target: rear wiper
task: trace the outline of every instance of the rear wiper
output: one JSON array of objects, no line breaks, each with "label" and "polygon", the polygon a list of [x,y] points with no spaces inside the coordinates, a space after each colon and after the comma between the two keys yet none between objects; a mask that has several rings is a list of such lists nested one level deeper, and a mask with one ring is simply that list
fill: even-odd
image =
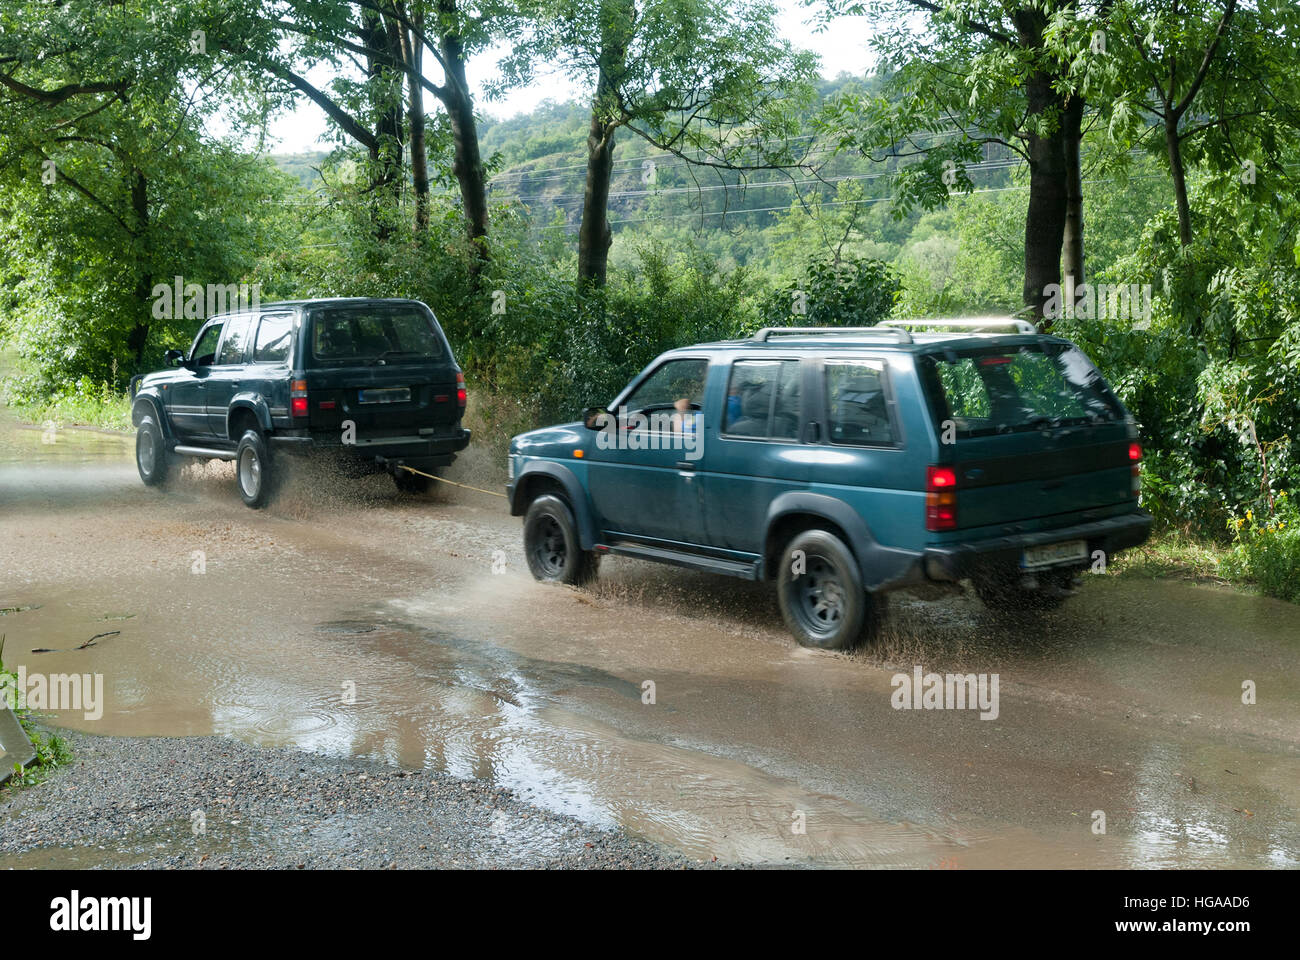
[{"label": "rear wiper", "polygon": [[383,352],[373,357],[373,360],[377,362],[389,356],[395,356],[412,355],[416,353],[416,351],[391,349]]}]

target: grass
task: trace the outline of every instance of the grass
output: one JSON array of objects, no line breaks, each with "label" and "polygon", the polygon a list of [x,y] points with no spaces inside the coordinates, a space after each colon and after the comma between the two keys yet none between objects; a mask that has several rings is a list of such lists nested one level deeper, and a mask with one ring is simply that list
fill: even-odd
[{"label": "grass", "polygon": [[[17,718],[35,748],[36,756],[24,769],[15,764],[13,776],[0,787],[0,797],[9,789],[31,786],[44,782],[53,771],[71,762],[72,755],[65,739],[54,733],[44,734],[36,726],[34,715],[25,707],[17,708],[16,695],[13,704]],[[8,696],[10,691],[17,692],[17,675],[5,669],[3,662],[3,636],[0,636],[0,696]]]},{"label": "grass", "polygon": [[73,426],[86,426],[125,431],[131,429],[130,400],[126,395],[115,393],[106,386],[85,380],[43,401],[35,402],[23,402],[11,397],[9,401],[12,410],[21,419],[38,424],[52,423],[58,428]]},{"label": "grass", "polygon": [[1150,579],[1175,579],[1202,583],[1241,584],[1241,580],[1228,575],[1223,563],[1231,554],[1231,548],[1206,539],[1190,537],[1178,530],[1156,531],[1144,545],[1127,550],[1111,562],[1110,571],[1120,576]]}]

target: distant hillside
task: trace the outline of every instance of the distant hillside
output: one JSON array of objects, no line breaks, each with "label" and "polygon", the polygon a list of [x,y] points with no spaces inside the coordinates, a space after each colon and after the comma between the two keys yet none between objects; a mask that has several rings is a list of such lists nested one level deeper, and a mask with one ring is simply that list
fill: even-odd
[{"label": "distant hillside", "polygon": [[[899,221],[891,217],[888,173],[896,163],[877,163],[853,154],[835,154],[804,136],[817,172],[761,170],[748,173],[710,169],[652,147],[626,128],[617,133],[609,209],[614,234],[635,241],[615,243],[613,258],[631,257],[638,242],[652,239],[674,249],[701,248],[727,267],[750,265],[775,276],[788,275],[811,248],[895,260],[912,240],[924,241],[932,230],[912,236],[922,216],[918,213]],[[522,205],[538,231],[559,229],[573,237],[582,215],[589,104],[548,102],[527,113],[503,120],[485,118],[480,121],[480,146],[490,173],[490,200]],[[324,151],[274,156],[275,162],[308,189],[317,187]],[[848,92],[871,96],[882,88],[880,77],[843,75],[820,83],[820,102]],[[990,162],[985,169],[971,169],[977,190],[1005,187],[1011,178],[1007,163]],[[455,193],[449,156],[429,157],[433,187]],[[449,133],[441,113],[430,116],[429,150],[450,150]],[[813,227],[806,213],[820,204],[829,228]],[[815,102],[804,119],[803,129],[814,129],[811,114],[821,106]],[[793,208],[804,223],[789,225]],[[851,239],[848,244],[829,235],[834,232]],[[1000,160],[991,152],[985,160]]]}]

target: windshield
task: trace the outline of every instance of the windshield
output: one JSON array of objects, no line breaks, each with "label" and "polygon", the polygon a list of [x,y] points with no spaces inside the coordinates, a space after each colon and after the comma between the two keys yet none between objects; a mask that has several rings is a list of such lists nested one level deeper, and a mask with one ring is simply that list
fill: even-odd
[{"label": "windshield", "polygon": [[1071,345],[1048,342],[1002,347],[954,348],[922,357],[921,372],[937,425],[951,420],[958,436],[982,436],[1070,424],[1093,424],[1120,421],[1123,410],[1095,367],[1081,351]]},{"label": "windshield", "polygon": [[400,362],[404,359],[427,359],[441,356],[444,347],[427,313],[419,307],[409,304],[383,305],[370,305],[321,308],[312,312],[312,351],[315,358],[322,361],[390,360]]}]

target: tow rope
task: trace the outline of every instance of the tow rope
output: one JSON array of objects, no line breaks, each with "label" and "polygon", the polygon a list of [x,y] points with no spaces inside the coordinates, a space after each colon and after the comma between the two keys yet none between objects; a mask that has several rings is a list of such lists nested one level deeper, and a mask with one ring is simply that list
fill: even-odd
[{"label": "tow rope", "polygon": [[491,491],[458,482],[448,480],[439,476],[418,470],[405,464],[398,464],[397,467],[411,473],[429,478],[440,482],[486,494],[503,498],[507,498],[505,494],[495,491]]}]

